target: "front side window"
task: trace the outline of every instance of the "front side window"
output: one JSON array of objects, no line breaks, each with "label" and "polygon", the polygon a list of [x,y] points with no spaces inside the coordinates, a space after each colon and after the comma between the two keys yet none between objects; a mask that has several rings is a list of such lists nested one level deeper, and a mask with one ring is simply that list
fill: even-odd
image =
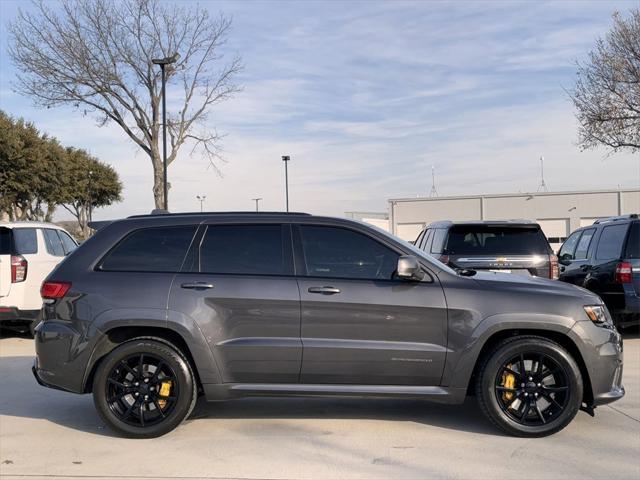
[{"label": "front side window", "polygon": [[133,232],[124,238],[103,260],[99,268],[105,271],[165,272],[178,272],[181,266],[197,227],[193,226],[177,226],[175,227],[164,227],[141,229]]},{"label": "front side window", "polygon": [[282,275],[286,273],[285,257],[284,253],[282,229],[282,225],[216,225],[208,227],[200,246],[200,272],[223,274],[270,275]]},{"label": "front side window", "polygon": [[583,235],[581,236],[576,249],[574,256],[576,260],[585,259],[588,257],[587,256],[590,244],[595,232],[595,229],[588,229],[583,231]]},{"label": "front side window", "polygon": [[576,248],[579,239],[582,234],[582,231],[572,233],[563,244],[559,252],[559,258],[563,260],[574,260],[574,252]]},{"label": "front side window", "polygon": [[35,254],[38,252],[37,235],[35,228],[14,228],[13,233],[14,253],[22,255],[27,254]]},{"label": "front side window", "polygon": [[612,225],[604,227],[600,237],[596,253],[596,258],[600,260],[609,260],[621,258],[621,251],[626,235],[628,224],[621,224],[619,225]]},{"label": "front side window", "polygon": [[324,277],[377,280],[388,280],[392,278],[397,266],[398,254],[368,236],[345,228],[319,226],[301,225],[300,231],[307,276],[316,277]]}]

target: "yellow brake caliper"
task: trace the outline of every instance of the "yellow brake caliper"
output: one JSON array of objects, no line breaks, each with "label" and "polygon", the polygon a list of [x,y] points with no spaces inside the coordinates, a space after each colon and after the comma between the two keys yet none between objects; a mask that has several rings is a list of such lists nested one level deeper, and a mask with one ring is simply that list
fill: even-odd
[{"label": "yellow brake caliper", "polygon": [[[506,371],[502,376],[502,385],[503,387],[511,389],[515,388],[516,382],[515,375]],[[514,395],[513,392],[504,391],[502,395],[505,402],[512,400]]]},{"label": "yellow brake caliper", "polygon": [[[172,382],[170,381],[164,381],[166,382],[162,382],[161,387],[159,391],[159,395],[164,397],[169,396],[172,384]],[[161,409],[164,409],[166,405],[167,401],[168,400],[159,399],[158,401],[158,405],[159,405]]]}]

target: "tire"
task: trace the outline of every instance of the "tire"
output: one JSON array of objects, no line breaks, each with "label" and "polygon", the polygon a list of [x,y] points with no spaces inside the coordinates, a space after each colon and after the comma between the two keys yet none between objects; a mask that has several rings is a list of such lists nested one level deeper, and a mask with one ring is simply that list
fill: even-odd
[{"label": "tire", "polygon": [[[134,339],[120,345],[110,352],[101,362],[94,377],[93,394],[94,403],[100,416],[110,429],[123,436],[131,438],[152,438],[161,436],[171,431],[181,424],[191,414],[197,399],[197,384],[194,374],[188,361],[178,348],[163,339],[148,337]],[[162,393],[168,385],[167,392]]]},{"label": "tire", "polygon": [[[541,437],[550,435],[561,430],[569,424],[578,412],[583,399],[583,383],[580,369],[571,355],[560,345],[546,338],[535,336],[520,336],[504,340],[482,359],[476,381],[476,396],[483,412],[493,424],[508,434],[521,437]],[[524,360],[524,377],[520,372],[520,359]],[[542,368],[538,370],[540,363]]]}]

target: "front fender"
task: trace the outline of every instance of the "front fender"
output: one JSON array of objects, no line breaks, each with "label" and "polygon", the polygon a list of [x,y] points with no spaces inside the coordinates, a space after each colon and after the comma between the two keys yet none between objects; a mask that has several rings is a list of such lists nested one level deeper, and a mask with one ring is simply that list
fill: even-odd
[{"label": "front fender", "polygon": [[[524,313],[506,313],[492,315],[485,318],[475,326],[468,323],[463,323],[456,326],[456,331],[450,332],[450,343],[441,386],[448,386],[454,388],[466,388],[473,373],[476,363],[484,345],[494,335],[504,331],[523,330],[546,330],[566,335],[576,322],[570,317],[548,314]],[[460,341],[455,339],[465,339]]]}]

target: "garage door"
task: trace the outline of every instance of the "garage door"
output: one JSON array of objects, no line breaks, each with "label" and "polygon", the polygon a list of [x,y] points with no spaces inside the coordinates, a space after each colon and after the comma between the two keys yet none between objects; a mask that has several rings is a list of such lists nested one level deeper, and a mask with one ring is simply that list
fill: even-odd
[{"label": "garage door", "polygon": [[553,250],[557,251],[566,238],[569,232],[569,219],[539,219],[537,222],[539,223]]}]

